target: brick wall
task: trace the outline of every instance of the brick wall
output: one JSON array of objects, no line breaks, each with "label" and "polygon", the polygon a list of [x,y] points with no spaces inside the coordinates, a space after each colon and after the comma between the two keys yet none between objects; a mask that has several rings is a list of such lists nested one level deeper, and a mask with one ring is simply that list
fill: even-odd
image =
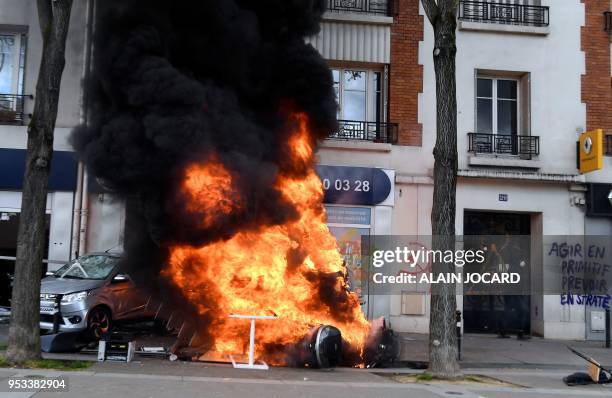
[{"label": "brick wall", "polygon": [[399,145],[407,145],[420,146],[422,142],[422,127],[418,120],[418,94],[422,92],[423,71],[418,59],[419,42],[423,40],[423,16],[419,15],[419,0],[399,0],[399,13],[395,18],[391,30],[391,57],[389,83],[389,122],[399,123]]},{"label": "brick wall", "polygon": [[587,116],[587,130],[603,128],[605,133],[612,134],[612,87],[610,41],[610,33],[604,31],[604,11],[610,10],[610,0],[583,0],[585,7],[585,25],[581,29],[581,47],[585,54],[586,68],[586,74],[582,76],[582,101],[586,104]]}]

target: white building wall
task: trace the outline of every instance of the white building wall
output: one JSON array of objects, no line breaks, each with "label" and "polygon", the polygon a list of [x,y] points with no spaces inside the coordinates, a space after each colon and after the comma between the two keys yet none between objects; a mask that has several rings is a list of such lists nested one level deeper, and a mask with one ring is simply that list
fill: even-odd
[{"label": "white building wall", "polygon": [[[86,1],[74,1],[66,47],[66,63],[61,82],[58,114],[54,136],[54,151],[73,151],[68,140],[71,129],[80,123],[81,82],[83,74],[86,14]],[[24,88],[24,95],[35,95],[38,73],[42,50],[42,42],[35,0],[0,0],[0,32],[19,32],[27,34],[27,41],[25,61]],[[49,260],[64,261],[69,258],[72,223],[74,192],[49,192],[47,200],[47,213],[51,216],[50,223]],[[26,117],[23,126],[0,125],[0,148],[25,149],[27,141],[27,124],[30,118]],[[0,209],[19,213],[21,206],[21,191],[0,191]],[[25,99],[25,114],[32,114],[34,103],[31,99]],[[49,264],[50,269],[56,269],[60,264]]]},{"label": "white building wall", "polygon": [[[584,72],[584,55],[580,48],[580,29],[584,22],[584,5],[578,0],[542,1],[550,7],[550,25],[548,29],[524,29],[513,27],[514,32],[500,32],[472,30],[457,30],[457,57],[458,143],[459,169],[476,170],[469,163],[467,132],[475,132],[475,75],[477,70],[493,70],[529,73],[530,79],[530,134],[540,136],[540,154],[536,159],[539,164],[539,170],[522,170],[534,173],[560,174],[577,181],[585,179],[576,175],[575,144],[579,132],[584,130],[586,122],[585,106],[581,101],[581,76]],[[466,209],[497,211],[527,212],[532,214],[532,234],[584,234],[584,210],[570,204],[570,198],[583,197],[583,193],[570,191],[570,183],[531,182],[493,178],[483,179],[459,178],[457,192],[456,234],[463,235],[463,214]],[[432,56],[433,50],[433,29],[425,18],[424,40],[419,48],[419,58],[423,66],[423,92],[419,97],[419,120],[423,125],[423,147],[414,159],[420,165],[412,172],[430,175],[433,164],[432,152],[436,134],[435,76]],[[584,309],[559,306],[559,296],[532,297],[532,330],[550,338],[583,339],[585,335],[584,320]],[[393,327],[400,330],[413,331],[427,331],[428,319],[428,310],[424,316],[397,316],[393,318]],[[431,210],[431,191],[411,207]],[[522,171],[518,169],[495,167],[477,169],[489,174],[498,171]],[[498,193],[508,193],[509,202],[498,202]],[[400,304],[398,297],[391,308],[399,309]],[[461,309],[463,299],[460,295],[457,301]],[[421,186],[408,188],[413,192]],[[425,218],[422,213],[417,218]]]}]

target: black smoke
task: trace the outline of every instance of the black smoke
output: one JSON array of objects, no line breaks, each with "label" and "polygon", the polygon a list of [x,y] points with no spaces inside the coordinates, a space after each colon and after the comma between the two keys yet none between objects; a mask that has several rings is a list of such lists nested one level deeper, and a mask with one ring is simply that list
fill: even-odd
[{"label": "black smoke", "polygon": [[[305,171],[285,161],[292,111],[308,114],[312,143],[327,136],[336,126],[336,108],[331,73],[323,59],[303,38],[318,33],[320,19],[325,7],[325,0],[103,0],[96,2],[92,67],[85,84],[88,112],[87,123],[73,131],[71,142],[89,172],[115,193],[126,200],[126,216],[124,268],[138,283],[144,283],[164,298],[166,308],[182,308],[187,317],[196,318],[194,309],[185,308],[185,292],[178,292],[159,274],[168,258],[167,248],[176,243],[200,246],[211,241],[230,238],[236,231],[283,223],[298,216],[273,185],[278,174],[299,175]],[[236,181],[238,201],[247,205],[226,217],[217,217],[215,224],[203,227],[197,216],[189,212],[177,191],[187,165],[209,161],[213,156],[225,165]],[[193,321],[205,325],[207,320],[200,317]]]},{"label": "black smoke", "polygon": [[[336,108],[330,70],[316,50],[304,43],[304,37],[318,33],[321,16],[325,8],[325,0],[106,0],[97,2],[92,69],[86,84],[88,96],[88,123],[72,132],[71,142],[91,173],[118,194],[130,199],[129,216],[143,230],[127,237],[129,247],[163,248],[174,243],[200,245],[213,240],[229,238],[236,230],[286,222],[297,215],[291,205],[285,202],[273,184],[278,173],[304,173],[282,160],[286,154],[290,112],[298,111],[308,113],[313,143],[329,134],[335,126]],[[237,183],[241,202],[247,204],[241,211],[204,228],[185,210],[175,192],[187,164],[207,161],[213,153],[229,169]]]}]

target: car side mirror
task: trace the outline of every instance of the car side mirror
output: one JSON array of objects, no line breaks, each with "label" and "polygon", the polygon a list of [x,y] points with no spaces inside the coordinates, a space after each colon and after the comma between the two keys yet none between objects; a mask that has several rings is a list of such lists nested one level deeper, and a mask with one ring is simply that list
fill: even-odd
[{"label": "car side mirror", "polygon": [[118,274],[114,276],[112,280],[112,283],[124,283],[129,281],[130,279],[128,275],[126,274]]}]

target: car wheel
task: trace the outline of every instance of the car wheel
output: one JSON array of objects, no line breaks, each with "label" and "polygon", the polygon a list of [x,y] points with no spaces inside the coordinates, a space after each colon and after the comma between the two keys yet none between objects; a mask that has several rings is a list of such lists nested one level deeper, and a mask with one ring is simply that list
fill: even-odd
[{"label": "car wheel", "polygon": [[88,327],[87,331],[88,337],[92,340],[99,340],[102,336],[103,333],[110,331],[112,324],[112,320],[110,312],[106,309],[102,307],[96,307],[91,310],[88,316]]}]

